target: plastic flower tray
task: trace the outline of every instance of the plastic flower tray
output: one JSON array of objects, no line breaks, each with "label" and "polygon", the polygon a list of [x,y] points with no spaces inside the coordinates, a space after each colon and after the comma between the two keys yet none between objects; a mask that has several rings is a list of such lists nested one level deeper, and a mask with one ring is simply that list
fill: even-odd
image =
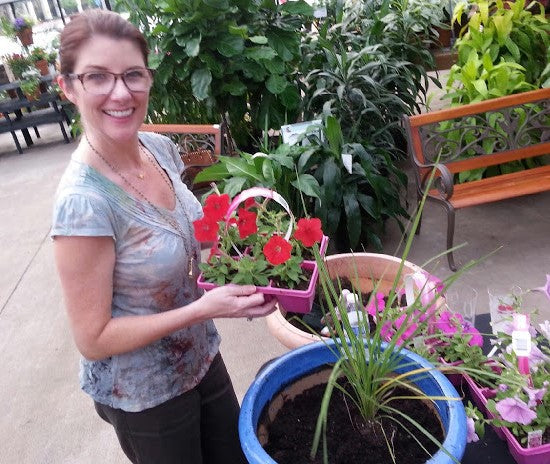
[{"label": "plastic flower tray", "polygon": [[[521,445],[513,434],[505,427],[493,427],[497,435],[502,439],[506,441],[510,453],[518,464],[550,464],[550,444],[546,444],[532,448],[526,448]],[[487,400],[495,396],[494,391],[488,388],[479,387],[469,375],[463,375],[468,385],[471,397],[476,405],[487,418],[494,418],[493,414],[487,409]]]},{"label": "plastic flower tray", "polygon": [[[299,313],[310,313],[315,296],[316,286],[318,278],[318,267],[316,262],[304,260],[301,266],[304,269],[312,270],[312,273],[308,288],[305,290],[299,290],[276,287],[270,284],[269,286],[258,286],[257,291],[267,295],[272,295],[277,298],[278,303],[284,310]],[[197,279],[197,283],[199,287],[208,291],[218,286],[217,284],[203,280],[202,272]],[[324,235],[320,245],[320,253],[322,257],[325,253],[328,245],[328,237]]]}]

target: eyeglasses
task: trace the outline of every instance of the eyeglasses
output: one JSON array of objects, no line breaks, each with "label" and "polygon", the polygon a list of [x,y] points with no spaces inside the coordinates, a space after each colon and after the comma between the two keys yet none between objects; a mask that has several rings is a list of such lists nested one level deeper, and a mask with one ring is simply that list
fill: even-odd
[{"label": "eyeglasses", "polygon": [[105,71],[95,71],[78,74],[67,74],[66,76],[71,79],[79,79],[85,91],[94,95],[108,95],[114,89],[117,79],[121,78],[128,90],[132,92],[146,92],[151,88],[153,80],[153,70],[146,68],[135,68],[119,74]]}]

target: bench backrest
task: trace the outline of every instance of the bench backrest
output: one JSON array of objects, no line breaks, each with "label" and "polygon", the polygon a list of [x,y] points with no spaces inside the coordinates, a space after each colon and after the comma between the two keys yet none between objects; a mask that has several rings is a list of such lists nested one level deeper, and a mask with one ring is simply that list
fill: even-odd
[{"label": "bench backrest", "polygon": [[217,156],[221,154],[222,148],[222,132],[220,124],[205,125],[201,124],[142,124],[139,130],[159,133],[168,136],[178,147],[182,159],[190,153],[206,150]]},{"label": "bench backrest", "polygon": [[437,162],[445,164],[452,173],[456,173],[531,157],[550,154],[550,88],[546,88],[498,98],[404,118],[404,123],[407,131],[409,152],[416,166],[421,170]]}]

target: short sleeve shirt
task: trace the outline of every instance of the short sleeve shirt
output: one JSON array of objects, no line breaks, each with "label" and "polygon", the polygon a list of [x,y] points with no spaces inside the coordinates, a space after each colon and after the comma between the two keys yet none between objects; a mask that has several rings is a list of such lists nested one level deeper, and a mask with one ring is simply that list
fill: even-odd
[{"label": "short sleeve shirt", "polygon": [[[175,145],[167,138],[156,134],[140,133],[140,140],[155,158],[171,180],[178,199],[174,210],[155,207],[139,197],[131,195],[90,166],[72,159],[61,179],[55,198],[51,236],[110,236],[114,241],[116,258],[113,275],[112,317],[155,314],[188,304],[202,295],[194,279],[189,276],[189,254],[200,256],[200,250],[193,236],[192,222],[203,215],[200,204],[179,178],[184,167]],[[81,359],[80,378],[81,387],[97,402],[127,411],[134,412],[154,407],[191,389],[200,382],[218,351],[220,339],[212,320],[182,329],[143,348],[97,361]],[[174,220],[180,230],[174,226]]]}]

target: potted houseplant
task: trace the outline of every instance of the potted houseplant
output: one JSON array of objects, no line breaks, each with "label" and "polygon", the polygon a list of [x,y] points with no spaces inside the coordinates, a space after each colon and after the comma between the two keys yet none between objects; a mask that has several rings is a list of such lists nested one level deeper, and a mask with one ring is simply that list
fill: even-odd
[{"label": "potted houseplant", "polygon": [[[436,310],[439,297],[446,286],[446,282],[431,286],[426,292],[410,292],[407,306],[402,309],[400,323],[397,328],[394,311],[399,298],[398,289],[405,263],[420,216],[416,215],[398,271],[381,308],[376,307],[372,314],[362,310],[362,304],[355,305],[355,324],[351,325],[351,320],[338,288],[333,282],[319,254],[316,255],[323,292],[334,325],[329,328],[330,340],[308,345],[292,351],[270,365],[257,378],[243,399],[239,424],[242,447],[250,463],[277,462],[264,451],[256,433],[263,434],[267,429],[259,421],[262,409],[266,407],[264,415],[268,424],[277,418],[275,402],[284,401],[286,390],[269,405],[273,395],[302,376],[304,372],[309,373],[328,363],[334,366],[323,388],[325,392],[317,407],[320,412],[307,440],[314,439],[309,455],[314,459],[323,436],[323,462],[329,462],[334,443],[328,436],[328,426],[338,430],[341,424],[330,424],[327,418],[329,403],[334,401],[335,392],[344,400],[348,414],[342,421],[352,420],[357,433],[344,443],[349,447],[375,435],[382,437],[377,448],[386,451],[385,460],[395,462],[400,445],[393,442],[400,428],[406,430],[406,441],[420,443],[424,451],[429,441],[436,447],[414,462],[460,462],[466,444],[467,432],[466,415],[458,393],[440,371],[449,369],[444,365],[436,366],[403,348],[403,341],[414,337],[422,332],[429,314]],[[444,437],[441,442],[427,428],[401,409],[404,405],[399,400],[419,402],[425,410],[426,401],[434,404],[445,429]],[[362,450],[363,456],[374,451],[369,448]],[[389,422],[379,427],[380,422],[389,416]],[[413,462],[408,458],[400,458],[400,462]],[[380,285],[375,285],[373,295],[379,290]],[[374,462],[384,462],[381,458],[375,457]]]},{"label": "potted houseplant", "polygon": [[26,47],[33,44],[33,34],[32,27],[34,23],[31,18],[23,17],[16,17],[11,23],[8,19],[3,19],[2,23],[2,27],[3,31],[7,36],[16,37],[20,40],[21,44]]},{"label": "potted houseplant", "polygon": [[36,100],[40,98],[40,75],[38,69],[29,69],[23,73],[21,82],[20,87],[22,91],[25,96],[29,101]]},{"label": "potted houseplant", "polygon": [[[228,194],[212,194],[205,199],[204,218],[194,222],[195,236],[201,242],[215,242],[212,248],[207,262],[200,265],[201,273],[198,279],[198,285],[207,290],[227,283],[256,285],[261,292],[268,295],[274,295],[283,307],[289,306],[300,312],[307,312],[311,309],[318,272],[316,263],[312,259],[314,246],[320,246],[322,254],[326,249],[328,238],[323,235],[319,219],[313,218],[301,218],[296,222],[285,200],[276,192],[263,188],[251,188],[240,193],[231,202]],[[272,199],[282,207],[284,211],[278,211],[268,208],[268,200],[259,203],[254,200],[258,197]],[[244,206],[238,209],[237,215],[233,214],[244,201]]]},{"label": "potted houseplant", "polygon": [[44,76],[49,74],[48,61],[48,54],[44,48],[40,47],[34,47],[29,54],[29,58],[31,59],[35,66],[40,72],[40,74]]},{"label": "potted houseplant", "polygon": [[31,68],[32,64],[29,58],[19,54],[13,54],[4,57],[4,62],[9,68],[15,79],[22,79],[23,73]]},{"label": "potted houseplant", "polygon": [[[351,448],[353,443],[365,441],[367,436],[385,437],[384,433],[399,435],[393,429],[378,429],[376,424],[389,414],[394,414],[392,420],[409,430],[408,442],[421,441],[421,435],[436,443],[434,449],[418,461],[400,457],[396,462],[428,462],[432,463],[459,462],[465,447],[467,434],[466,417],[459,395],[447,379],[432,364],[402,347],[400,341],[406,336],[412,336],[423,323],[420,315],[429,309],[422,306],[420,297],[404,312],[406,319],[388,338],[385,329],[391,320],[390,310],[397,296],[395,285],[390,292],[390,296],[382,311],[374,319],[361,312],[359,330],[351,326],[345,309],[323,263],[319,260],[320,278],[335,326],[331,331],[331,340],[307,345],[290,352],[271,364],[258,376],[243,400],[239,425],[242,447],[250,463],[277,463],[262,447],[259,440],[270,434],[272,423],[277,420],[277,404],[294,395],[294,381],[300,379],[310,387],[315,378],[303,377],[328,364],[335,364],[332,373],[321,380],[327,385],[324,397],[313,408],[322,408],[317,424],[311,426],[311,436],[316,430],[310,457],[315,457],[322,435],[327,434],[327,405],[336,392],[341,393],[349,407],[350,420],[363,432],[350,437],[352,444],[345,442],[342,447]],[[442,443],[423,425],[400,409],[399,399],[421,402],[423,408],[430,403],[434,404],[445,430],[444,439]],[[323,462],[331,462],[331,452],[336,453],[338,462],[342,462],[341,449],[328,437],[328,445],[323,445]],[[397,457],[402,444],[388,444],[389,459]],[[338,383],[337,379],[343,374],[348,383]],[[385,438],[380,438],[379,448],[384,449]],[[340,424],[332,423],[331,430],[340,428]],[[375,450],[364,449],[360,452],[373,454]],[[264,420],[260,420],[260,413],[265,406]],[[376,455],[374,462],[386,462]],[[272,456],[280,456],[279,452],[272,451]],[[296,434],[295,430],[289,430],[288,435]],[[370,337],[362,336],[370,331]],[[282,390],[281,385],[290,388]],[[270,446],[268,437],[266,447]]]}]

